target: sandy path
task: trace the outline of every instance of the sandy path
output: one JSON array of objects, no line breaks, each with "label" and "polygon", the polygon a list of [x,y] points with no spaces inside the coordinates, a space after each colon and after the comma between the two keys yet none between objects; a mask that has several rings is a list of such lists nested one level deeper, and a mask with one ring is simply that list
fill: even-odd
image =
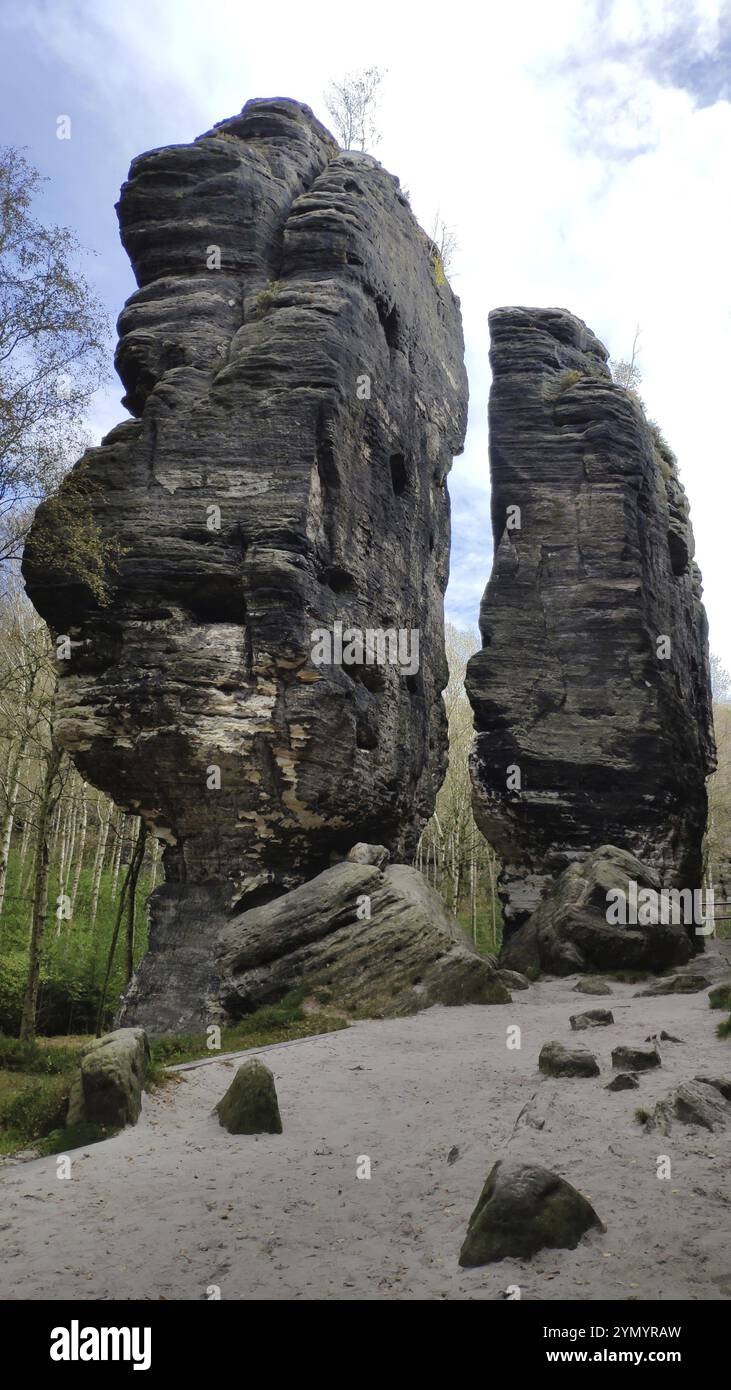
[{"label": "sandy path", "polygon": [[[276,1077],[284,1128],[283,1136],[229,1137],[209,1114],[230,1080],[233,1064],[222,1062],[186,1072],[178,1084],[145,1101],[140,1124],[109,1142],[73,1152],[71,1181],[57,1178],[55,1156],[4,1169],[0,1174],[0,1296],[6,1298],[130,1298],[205,1299],[210,1285],[219,1285],[222,1298],[500,1298],[511,1283],[533,1299],[725,1299],[731,1297],[731,1131],[713,1134],[676,1125],[671,1138],[644,1134],[633,1118],[637,1106],[650,1107],[680,1081],[700,1073],[731,1075],[731,1041],[714,1037],[720,1014],[709,1011],[706,994],[634,999],[635,986],[615,985],[612,1000],[573,993],[571,980],[542,982],[504,1007],[435,1008],[409,1019],[358,1024],[345,1032],[260,1051]],[[575,1252],[543,1252],[529,1262],[509,1261],[480,1270],[461,1271],[456,1261],[468,1218],[491,1164],[499,1156],[526,1156],[554,1168],[591,1198],[608,1231],[587,1237]],[[639,1091],[607,1093],[611,1047],[640,1040],[664,1028],[685,1041],[662,1044],[663,1068],[641,1076]],[[544,1040],[587,1042],[600,1060],[601,1078],[556,1081],[539,1077],[536,1058]],[[577,1035],[569,1029],[569,1014],[605,1004],[615,1012],[615,1026]],[[533,1095],[547,1119],[542,1131],[515,1121]],[[516,1022],[522,1029],[521,1051],[506,1048],[506,1028]],[[658,1180],[655,1162],[661,1153],[672,1158],[672,1180]],[[358,1155],[371,1158],[371,1180],[356,1178]],[[461,1156],[450,1165],[446,1155],[455,1145]]]}]

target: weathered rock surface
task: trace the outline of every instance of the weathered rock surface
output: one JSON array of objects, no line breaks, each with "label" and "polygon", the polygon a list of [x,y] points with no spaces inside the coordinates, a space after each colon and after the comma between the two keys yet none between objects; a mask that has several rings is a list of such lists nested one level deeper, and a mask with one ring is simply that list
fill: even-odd
[{"label": "weathered rock surface", "polygon": [[707,988],[710,982],[704,974],[678,974],[668,977],[662,977],[654,981],[648,986],[636,992],[634,997],[655,997],[663,995],[697,993]]},{"label": "weathered rock surface", "polygon": [[578,992],[592,996],[611,996],[613,992],[609,984],[598,977],[586,977],[579,980],[573,988],[574,992]]},{"label": "weathered rock surface", "polygon": [[614,1049],[611,1054],[613,1067],[621,1070],[636,1071],[642,1071],[661,1066],[661,1057],[656,1047],[622,1045]]},{"label": "weathered rock surface", "polygon": [[315,992],[326,991],[338,1005],[356,1015],[385,1016],[407,1014],[437,1003],[507,1003],[512,996],[497,976],[494,962],[478,955],[445,908],[441,898],[417,870],[398,864],[379,869],[374,863],[345,860],[272,902],[233,916],[221,914],[207,922],[206,933],[215,950],[203,973],[194,973],[195,988],[188,991],[184,975],[173,992],[174,1009],[159,997],[155,936],[128,992],[127,1005],[153,1031],[201,1031],[209,1021],[240,1017],[302,985]]},{"label": "weathered rock surface", "polygon": [[639,1081],[637,1075],[633,1072],[619,1072],[605,1087],[606,1090],[613,1092],[619,1092],[631,1089],[637,1089],[639,1086]]},{"label": "weathered rock surface", "polygon": [[610,1010],[596,1009],[576,1015],[570,1016],[570,1025],[572,1030],[577,1031],[586,1030],[592,1028],[607,1026],[614,1023],[614,1017]]},{"label": "weathered rock surface", "polygon": [[679,1086],[664,1100],[658,1103],[646,1125],[647,1129],[654,1129],[664,1134],[671,1134],[674,1122],[714,1131],[726,1128],[731,1120],[731,1081],[717,1082],[701,1078],[696,1078]]},{"label": "weathered rock surface", "polygon": [[502,952],[500,963],[534,977],[541,972],[568,975],[580,970],[661,968],[688,959],[692,950],[691,943],[683,925],[658,921],[626,926],[606,920],[608,909],[614,901],[608,894],[620,892],[628,896],[628,884],[634,881],[640,888],[659,890],[659,876],[628,853],[613,846],[603,845],[585,859],[566,868],[532,916],[509,936]]},{"label": "weathered rock surface", "polygon": [[509,1003],[510,993],[496,977],[493,963],[478,955],[446,911],[442,900],[418,871],[402,865],[385,867],[347,862],[335,866],[276,901],[243,914],[224,925],[219,938],[219,992],[226,1014],[237,1018],[299,984],[330,991],[339,1004],[354,1013],[381,1016],[406,1014],[436,1003]]},{"label": "weathered rock surface", "polygon": [[701,844],[706,818],[705,778],[714,765],[707,632],[686,497],[670,450],[647,420],[636,396],[612,382],[604,347],[582,321],[562,309],[503,308],[491,313],[490,444],[494,564],[481,609],[482,650],[468,664],[467,685],[478,731],[472,771],[476,820],[504,863],[501,884],[508,940],[568,863],[609,842],[625,849],[659,873],[663,886],[693,888],[701,884]]},{"label": "weathered rock surface", "polygon": [[[257,100],[192,143],[145,153],[133,162],[118,205],[120,228],[139,286],[120,316],[117,363],[132,416],[86,454],[59,497],[39,508],[26,550],[23,569],[29,596],[55,631],[71,637],[71,659],[59,661],[56,735],[84,775],[163,840],[166,883],[153,897],[151,911],[159,996],[170,1015],[183,1014],[212,972],[212,927],[220,916],[266,900],[314,875],[358,840],[382,842],[395,859],[408,857],[432,808],[445,766],[443,600],[450,551],[446,475],[464,440],[467,395],[459,310],[434,247],[417,224],[396,179],[369,156],[341,150],[308,108],[288,99]],[[78,521],[88,540],[87,567],[70,564],[61,523],[81,488],[86,499]],[[96,538],[115,549],[117,561],[99,576],[93,557]]]},{"label": "weathered rock surface", "polygon": [[282,1125],[274,1079],[270,1070],[260,1059],[252,1058],[240,1065],[230,1086],[216,1108],[220,1124],[232,1134],[282,1133]]},{"label": "weathered rock surface", "polygon": [[476,1267],[511,1257],[525,1260],[543,1248],[575,1249],[584,1234],[593,1229],[604,1232],[604,1227],[590,1203],[574,1187],[559,1176],[537,1165],[498,1161],[491,1170],[469,1223],[466,1237],[459,1256],[459,1264],[464,1267]]},{"label": "weathered rock surface", "polygon": [[66,1126],[88,1123],[113,1128],[136,1124],[141,1110],[142,1093],[149,1050],[146,1034],[142,1028],[126,1028],[116,1030],[93,1042],[82,1058],[80,1072],[71,1089]]},{"label": "weathered rock surface", "polygon": [[595,1058],[587,1048],[576,1046],[568,1047],[557,1041],[551,1041],[544,1044],[539,1055],[539,1068],[545,1075],[557,1077],[590,1077],[598,1075],[600,1070]]}]

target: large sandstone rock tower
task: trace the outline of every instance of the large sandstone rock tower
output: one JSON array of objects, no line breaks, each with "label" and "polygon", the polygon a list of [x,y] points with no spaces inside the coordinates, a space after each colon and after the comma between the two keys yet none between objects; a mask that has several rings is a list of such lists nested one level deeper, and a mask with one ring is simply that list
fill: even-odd
[{"label": "large sandstone rock tower", "polygon": [[604,347],[582,321],[560,309],[502,308],[490,314],[492,382],[489,413],[494,565],[481,607],[482,650],[469,663],[467,684],[477,733],[473,764],[474,816],[504,862],[502,884],[508,937],[526,918],[565,866],[608,843],[627,851],[659,873],[663,886],[695,888],[701,881],[701,844],[706,818],[705,778],[714,764],[706,622],[687,503],[672,454],[632,393],[612,382]]},{"label": "large sandstone rock tower", "polygon": [[[71,657],[58,663],[57,735],[85,777],[142,820],[163,841],[166,884],[152,901],[153,931],[170,945],[159,961],[160,987],[178,962],[189,982],[204,966],[208,913],[254,907],[314,875],[358,840],[380,842],[398,859],[409,854],[433,806],[445,765],[443,602],[450,553],[447,472],[463,444],[467,396],[459,309],[433,245],[418,226],[396,180],[368,155],[342,152],[306,106],[277,98],[255,101],[190,144],[155,150],[134,160],[118,206],[121,235],[140,286],[120,314],[117,362],[131,416],[82,458],[61,496],[39,509],[23,562],[29,597],[55,632],[70,636]],[[64,551],[63,524],[73,509],[88,546],[111,556],[102,593]],[[347,648],[348,629],[403,634],[399,650],[391,637],[338,664],[340,631]],[[314,659],[317,629],[332,633],[332,660]]]}]

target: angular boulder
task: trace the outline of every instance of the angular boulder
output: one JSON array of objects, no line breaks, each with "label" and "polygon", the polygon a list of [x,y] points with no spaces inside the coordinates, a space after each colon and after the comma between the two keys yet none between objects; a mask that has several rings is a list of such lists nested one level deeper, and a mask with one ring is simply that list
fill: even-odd
[{"label": "angular boulder", "polygon": [[[570,864],[532,915],[507,938],[501,954],[501,964],[534,977],[543,972],[564,975],[586,970],[631,969],[656,969],[687,961],[693,948],[683,925],[658,920],[626,925],[612,919],[619,915],[614,909],[621,901],[620,894],[629,901],[632,882],[641,889],[660,890],[658,874],[625,851],[610,845],[603,845],[582,861]],[[661,912],[647,914],[661,919]]]},{"label": "angular boulder", "polygon": [[639,1086],[638,1076],[632,1072],[621,1072],[610,1081],[605,1087],[606,1090],[613,1092],[619,1092],[631,1089],[637,1089]]},{"label": "angular boulder", "polygon": [[600,1070],[595,1058],[587,1048],[576,1046],[568,1047],[557,1041],[551,1041],[544,1044],[539,1055],[539,1069],[546,1075],[556,1077],[592,1077],[598,1075]]},{"label": "angular boulder", "polygon": [[508,1258],[527,1259],[543,1248],[574,1249],[589,1230],[604,1231],[604,1227],[590,1203],[570,1184],[559,1176],[540,1166],[517,1162],[498,1161],[492,1168],[469,1222],[466,1236],[459,1255],[459,1266],[471,1268]]},{"label": "angular boulder", "polygon": [[494,963],[478,955],[444,907],[442,899],[416,870],[398,864],[380,870],[374,864],[343,862],[273,902],[240,915],[223,926],[219,939],[219,994],[226,1016],[236,1018],[284,994],[298,984],[313,990],[327,988],[339,1005],[360,1016],[389,1016],[407,1014],[434,1004],[509,1003],[510,993],[496,976]]},{"label": "angular boulder", "polygon": [[231,1084],[215,1109],[220,1123],[230,1134],[282,1133],[282,1125],[274,1079],[270,1070],[259,1058],[252,1058],[240,1065]]},{"label": "angular boulder", "polygon": [[140,1113],[146,1068],[150,1048],[143,1028],[124,1028],[113,1031],[92,1043],[82,1058],[80,1072],[72,1087],[66,1122],[67,1126],[89,1123],[114,1129],[136,1124]]},{"label": "angular boulder", "polygon": [[[459,309],[434,245],[418,225],[396,179],[369,155],[342,150],[305,105],[281,98],[254,101],[192,142],[154,150],[134,159],[118,205],[120,231],[139,285],[120,316],[117,364],[131,415],[84,456],[56,496],[40,506],[26,547],[23,570],[30,599],[55,632],[69,636],[69,657],[60,662],[55,724],[59,740],[87,779],[132,813],[164,844],[165,881],[149,903],[153,946],[142,995],[158,997],[163,1026],[176,1027],[210,991],[217,919],[270,899],[319,872],[356,841],[381,841],[395,858],[410,858],[444,775],[446,751],[443,597],[450,562],[447,474],[465,436],[467,392]],[[122,1017],[136,1023],[139,990],[132,988]],[[65,539],[72,521],[82,542],[72,554]]]},{"label": "angular boulder", "polygon": [[654,1129],[666,1135],[671,1133],[674,1123],[703,1128],[712,1132],[725,1129],[731,1120],[731,1081],[717,1083],[700,1077],[679,1086],[664,1100],[657,1104],[647,1125],[647,1129]]},{"label": "angular boulder", "polygon": [[472,768],[475,818],[504,865],[500,881],[507,942],[568,863],[610,842],[645,862],[668,888],[700,888],[706,808],[705,780],[714,763],[707,627],[687,502],[674,457],[635,394],[612,381],[605,348],[581,320],[561,308],[506,307],[491,312],[490,453],[494,560],[480,615],[482,650],[469,661],[466,682],[477,734]]},{"label": "angular boulder", "polygon": [[614,1023],[614,1018],[611,1011],[600,1009],[587,1011],[579,1015],[570,1016],[570,1026],[572,1030],[577,1031],[586,1030],[592,1028],[607,1026]]},{"label": "angular boulder", "polygon": [[613,1067],[620,1070],[625,1070],[633,1072],[649,1070],[661,1066],[660,1054],[655,1046],[637,1046],[621,1045],[614,1049],[611,1054]]}]

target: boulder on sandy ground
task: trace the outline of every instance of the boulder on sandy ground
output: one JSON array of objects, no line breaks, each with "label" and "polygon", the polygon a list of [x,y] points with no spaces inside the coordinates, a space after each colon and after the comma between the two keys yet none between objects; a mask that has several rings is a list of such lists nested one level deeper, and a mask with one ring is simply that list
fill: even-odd
[{"label": "boulder on sandy ground", "polygon": [[709,1079],[696,1078],[680,1085],[667,1097],[656,1105],[653,1114],[646,1123],[646,1127],[667,1135],[675,1122],[706,1129],[712,1132],[725,1128],[731,1119],[731,1081],[717,1083]]},{"label": "boulder on sandy ground", "polygon": [[561,976],[583,971],[638,969],[658,970],[688,961],[692,947],[684,925],[676,924],[623,925],[606,919],[621,892],[628,899],[632,882],[641,889],[661,890],[658,874],[626,851],[606,844],[580,862],[574,862],[560,875],[554,886],[529,919],[510,936],[503,948],[499,964],[534,978],[543,971]]},{"label": "boulder on sandy ground", "polygon": [[613,1092],[617,1092],[632,1089],[637,1089],[639,1086],[639,1081],[637,1075],[632,1072],[622,1072],[612,1079],[605,1087],[605,1089]]},{"label": "boulder on sandy ground", "polygon": [[462,1267],[476,1267],[507,1258],[528,1259],[542,1248],[574,1249],[587,1231],[605,1229],[590,1203],[572,1186],[559,1176],[542,1167],[519,1162],[498,1161],[493,1166],[468,1224],[467,1234],[460,1252],[459,1263]]},{"label": "boulder on sandy ground", "polygon": [[232,1082],[222,1099],[215,1108],[220,1124],[232,1134],[282,1133],[282,1126],[274,1078],[268,1067],[257,1058],[252,1058],[240,1065]]},{"label": "boulder on sandy ground", "polygon": [[611,1054],[613,1067],[619,1070],[638,1071],[650,1070],[661,1065],[660,1054],[655,1046],[635,1046],[621,1045],[614,1049]]},{"label": "boulder on sandy ground", "polygon": [[512,970],[499,968],[496,972],[496,978],[509,989],[522,991],[530,988],[531,982],[528,977],[516,971]]},{"label": "boulder on sandy ground", "polygon": [[634,997],[654,997],[675,994],[682,994],[697,993],[708,987],[710,980],[703,974],[677,974],[672,976],[662,977],[652,982],[649,986],[636,992]]},{"label": "boulder on sandy ground", "polygon": [[579,980],[574,987],[574,991],[593,996],[609,996],[613,995],[613,991],[608,983],[599,977],[589,976]]},{"label": "boulder on sandy ground", "polygon": [[587,1011],[577,1015],[570,1016],[570,1025],[572,1030],[577,1031],[606,1026],[613,1024],[614,1020],[613,1014],[608,1010],[602,1009],[596,1009]]},{"label": "boulder on sandy ground", "polygon": [[442,899],[419,872],[401,864],[381,869],[369,863],[347,861],[337,864],[301,886],[267,904],[239,915],[224,926],[219,939],[220,998],[227,1016],[237,1018],[301,985],[314,991],[326,989],[333,1001],[357,1016],[383,1017],[408,1014],[435,1004],[509,1003],[511,993],[496,977],[494,961],[479,955],[446,909]]},{"label": "boulder on sandy ground", "polygon": [[88,1049],[82,1058],[80,1072],[71,1089],[66,1126],[86,1123],[115,1128],[136,1124],[139,1118],[146,1067],[150,1055],[146,1034],[142,1028],[123,1028],[112,1032],[96,1040]]},{"label": "boulder on sandy ground", "polygon": [[593,1054],[586,1048],[576,1046],[569,1048],[557,1041],[551,1041],[544,1044],[539,1055],[539,1068],[545,1075],[557,1077],[587,1077],[599,1075],[599,1067]]},{"label": "boulder on sandy ground", "polygon": [[708,996],[710,1009],[731,1009],[731,984],[717,984],[710,990]]}]

